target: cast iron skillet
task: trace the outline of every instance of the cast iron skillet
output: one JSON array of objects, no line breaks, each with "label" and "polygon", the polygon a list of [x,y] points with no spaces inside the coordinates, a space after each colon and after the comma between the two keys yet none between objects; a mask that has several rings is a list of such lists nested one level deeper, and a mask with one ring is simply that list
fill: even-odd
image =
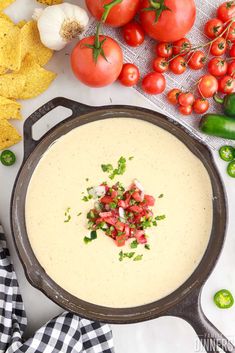
[{"label": "cast iron skillet", "polygon": [[[223,246],[225,236],[227,213],[226,199],[222,183],[210,152],[206,146],[193,137],[182,127],[168,118],[156,112],[145,109],[127,106],[90,107],[64,98],[55,98],[40,108],[27,119],[24,126],[24,160],[15,183],[12,197],[11,210],[11,223],[16,246],[29,282],[35,287],[39,289],[58,305],[83,317],[93,320],[117,324],[135,323],[156,318],[164,315],[182,318],[191,324],[208,352],[217,352],[217,347],[221,347],[226,352],[235,352],[235,348],[207,319],[202,310],[200,302],[201,291],[204,283],[212,271],[217,261]],[[25,221],[25,199],[28,185],[35,168],[43,154],[54,141],[71,130],[83,124],[101,119],[108,119],[114,117],[127,117],[145,120],[158,126],[168,131],[184,143],[203,163],[209,174],[213,188],[213,227],[208,247],[204,256],[197,269],[183,285],[170,295],[158,301],[138,307],[121,309],[109,308],[91,304],[73,296],[57,285],[46,273],[37,260],[30,245],[27,235]],[[32,139],[32,128],[34,124],[50,111],[59,106],[70,108],[73,114],[67,119],[60,123],[38,141]]]}]

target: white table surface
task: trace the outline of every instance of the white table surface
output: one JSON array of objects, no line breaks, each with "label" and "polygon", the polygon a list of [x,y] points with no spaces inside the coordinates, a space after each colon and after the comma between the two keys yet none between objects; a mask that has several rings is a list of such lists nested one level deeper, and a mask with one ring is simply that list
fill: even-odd
[{"label": "white table surface", "polygon": [[[113,326],[116,353],[145,353],[166,352],[185,353],[198,351],[196,347],[197,338],[192,328],[185,321],[175,318],[163,317],[153,321],[135,325],[119,326]],[[63,96],[91,105],[123,104],[127,104],[156,109],[143,98],[132,89],[127,89],[115,84],[110,87],[96,90],[85,87],[74,78],[69,65],[69,58],[67,54],[70,48],[56,54],[48,67],[58,72],[58,77],[47,92],[34,99],[23,102],[23,116],[26,118],[40,106],[56,96]],[[226,243],[219,261],[213,273],[207,282],[203,290],[202,299],[203,310],[210,320],[228,337],[235,342],[235,305],[231,310],[220,311],[213,303],[212,298],[214,293],[221,288],[228,288],[235,294],[235,180],[226,175],[224,162],[219,160],[217,153],[213,152],[215,159],[224,181],[228,197],[230,220],[229,218]],[[28,319],[28,335],[49,319],[61,312],[63,310],[46,298],[42,293],[31,286],[26,279],[14,247],[10,230],[10,200],[12,189],[16,174],[21,164],[23,153],[23,147],[21,143],[11,149],[17,154],[18,159],[16,165],[10,168],[0,166],[0,219],[4,226],[24,301]],[[33,10],[37,3],[32,0],[16,0],[15,4],[10,7],[7,11],[15,20],[30,19]],[[53,114],[36,128],[37,137],[65,117]],[[14,124],[22,131],[22,122]],[[74,0],[73,3],[80,3]]]}]

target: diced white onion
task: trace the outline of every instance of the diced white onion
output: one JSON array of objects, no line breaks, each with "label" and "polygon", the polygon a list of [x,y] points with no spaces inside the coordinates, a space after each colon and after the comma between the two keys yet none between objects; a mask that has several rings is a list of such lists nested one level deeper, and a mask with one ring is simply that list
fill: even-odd
[{"label": "diced white onion", "polygon": [[104,196],[106,192],[105,187],[106,186],[97,186],[93,188],[88,191],[89,195],[90,195],[94,198],[100,197]]},{"label": "diced white onion", "polygon": [[134,183],[139,190],[143,192],[144,192],[144,189],[140,182],[136,179],[134,179]]},{"label": "diced white onion", "polygon": [[123,208],[121,207],[119,207],[119,216],[122,221],[125,222],[125,212]]}]

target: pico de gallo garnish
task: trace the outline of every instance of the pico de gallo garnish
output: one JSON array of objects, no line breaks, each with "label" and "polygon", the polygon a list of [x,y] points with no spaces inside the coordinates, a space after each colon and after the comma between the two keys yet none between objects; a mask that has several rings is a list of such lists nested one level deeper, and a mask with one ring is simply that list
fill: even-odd
[{"label": "pico de gallo garnish", "polygon": [[[113,239],[117,246],[120,247],[124,246],[128,240],[133,239],[129,246],[133,249],[137,248],[139,244],[143,244],[147,250],[150,250],[150,246],[148,243],[148,238],[146,231],[149,227],[157,226],[157,221],[165,219],[165,215],[158,216],[154,216],[153,212],[151,208],[155,205],[155,199],[153,196],[145,194],[142,185],[136,180],[127,189],[119,182],[111,186],[110,186],[105,182],[96,187],[88,189],[88,194],[87,198],[96,198],[93,209],[92,207],[87,214],[88,224],[88,229],[91,230],[92,236],[91,238],[85,237],[83,242],[88,243],[96,238],[94,231],[103,230],[105,235]],[[125,253],[121,252],[120,254],[120,262],[125,258],[132,258],[136,261],[141,260],[143,256],[134,257],[135,253]]]}]

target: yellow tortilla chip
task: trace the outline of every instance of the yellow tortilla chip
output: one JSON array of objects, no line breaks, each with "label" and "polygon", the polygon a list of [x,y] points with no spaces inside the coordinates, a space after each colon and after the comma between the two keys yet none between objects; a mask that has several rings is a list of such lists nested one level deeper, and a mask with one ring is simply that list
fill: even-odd
[{"label": "yellow tortilla chip", "polygon": [[0,11],[4,10],[5,8],[9,6],[14,2],[16,1],[14,0],[0,0]]},{"label": "yellow tortilla chip", "polygon": [[25,56],[28,53],[32,55],[40,66],[44,66],[51,58],[53,54],[53,51],[45,47],[41,42],[39,32],[37,27],[37,23],[34,21],[30,21],[25,24],[21,30],[21,43],[22,51],[21,55],[23,60]]},{"label": "yellow tortilla chip", "polygon": [[6,120],[0,120],[0,150],[2,150],[16,144],[17,143],[21,141],[21,137],[20,135],[14,127]]},{"label": "yellow tortilla chip", "polygon": [[40,66],[30,54],[27,54],[24,59],[20,70],[18,74],[24,76],[25,80],[25,85],[22,92],[20,92],[18,98],[23,99],[27,99],[35,97],[39,95],[44,92],[55,78],[56,74],[52,72],[46,70]]},{"label": "yellow tortilla chip", "polygon": [[50,5],[48,6],[52,5],[59,4],[63,3],[63,0],[37,0],[37,2],[38,2],[45,5]]},{"label": "yellow tortilla chip", "polygon": [[8,20],[8,22],[12,23],[10,24],[14,24],[14,23],[10,17],[4,13],[0,12],[0,18],[2,18]]},{"label": "yellow tortilla chip", "polygon": [[9,74],[1,75],[0,78],[0,96],[2,96],[8,98],[12,98],[17,99],[21,96],[25,86],[26,80],[25,76],[18,73],[11,73]]},{"label": "yellow tortilla chip", "polygon": [[7,19],[0,17],[0,66],[4,67],[11,70],[15,71],[19,70],[21,62],[21,48],[20,33],[20,29],[16,26],[8,21]]},{"label": "yellow tortilla chip", "polygon": [[20,29],[28,22],[26,20],[22,20],[18,22],[17,25]]},{"label": "yellow tortilla chip", "polygon": [[3,119],[18,119],[18,120],[22,119],[22,117],[20,113],[21,105],[21,104],[15,101],[0,96],[0,120]]}]

